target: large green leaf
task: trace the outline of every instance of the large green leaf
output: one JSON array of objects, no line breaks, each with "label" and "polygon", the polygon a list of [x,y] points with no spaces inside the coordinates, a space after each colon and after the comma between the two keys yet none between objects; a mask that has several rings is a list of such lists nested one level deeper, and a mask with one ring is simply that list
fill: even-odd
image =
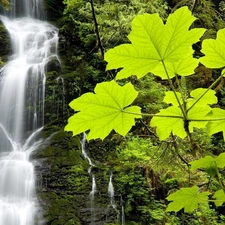
[{"label": "large green leaf", "polygon": [[225,66],[225,41],[224,43],[225,35],[225,29],[222,29],[217,32],[217,38],[215,39],[207,39],[203,41],[202,46],[202,50],[201,50],[205,55],[200,60],[200,62],[209,68],[221,68]]},{"label": "large green leaf", "polygon": [[218,168],[224,168],[225,166],[225,153],[221,153],[220,155],[216,157],[216,164]]},{"label": "large green leaf", "polygon": [[187,119],[189,122],[189,131],[192,132],[194,127],[199,128],[205,128],[208,122],[203,120],[208,118],[207,117],[208,113],[210,113],[212,109],[208,106],[199,106],[197,103],[195,106],[188,111],[187,115]]},{"label": "large green leaf", "polygon": [[214,176],[216,175],[217,168],[224,168],[225,166],[225,153],[221,153],[219,156],[215,157],[210,156],[206,156],[197,160],[190,162],[191,166],[191,170],[201,169],[205,169],[205,170],[209,175]]},{"label": "large green leaf", "polygon": [[218,108],[214,108],[213,107],[212,112],[209,116],[208,114],[208,119],[210,120],[207,125],[207,131],[210,136],[213,134],[217,133],[221,131],[223,132],[223,136],[225,141],[225,110]]},{"label": "large green leaf", "polygon": [[206,203],[208,199],[208,194],[209,196],[210,192],[201,192],[200,194],[198,187],[196,186],[194,186],[190,188],[182,188],[174,193],[169,195],[167,198],[167,200],[172,201],[174,202],[169,203],[168,207],[167,207],[166,211],[172,211],[177,212],[183,208],[184,208],[184,212],[190,213],[194,211],[194,210],[198,208],[198,204],[201,203]]},{"label": "large green leaf", "polygon": [[174,106],[179,106],[178,100],[182,105],[182,97],[181,93],[177,92],[176,91],[176,96],[175,93],[172,91],[167,91],[166,93],[165,91],[165,96],[163,100],[164,102],[168,104],[172,104]]},{"label": "large green leaf", "polygon": [[115,81],[109,82],[104,82],[97,84],[95,89],[95,93],[87,93],[78,98],[74,100],[70,103],[70,107],[79,112],[75,114],[69,118],[67,126],[65,128],[66,131],[72,131],[74,136],[85,131],[90,130],[87,136],[87,140],[99,138],[103,139],[114,129],[118,133],[125,136],[134,124],[135,122],[135,118],[140,118],[140,107],[136,106],[129,106],[137,96],[138,92],[134,90],[134,88],[131,83],[129,83],[123,86],[119,86]]},{"label": "large green leaf", "polygon": [[160,112],[155,115],[151,120],[150,124],[152,127],[156,127],[156,132],[159,137],[160,140],[164,140],[168,138],[169,137],[171,133],[180,137],[183,138],[187,135],[186,134],[184,127],[184,123],[182,113],[179,107],[173,106],[172,106],[165,109],[161,109]]},{"label": "large green leaf", "polygon": [[176,74],[187,76],[195,72],[194,70],[198,64],[198,60],[192,58],[193,51],[192,47],[193,43],[197,42],[204,32],[206,30],[201,28],[189,29],[191,25],[196,18],[190,12],[187,7],[182,7],[169,16],[166,24],[165,25],[157,14],[145,14],[136,16],[132,23],[132,30],[129,36],[131,44],[124,44],[108,51],[105,55],[105,59],[108,63],[106,70],[123,68],[118,73],[116,78],[120,79],[135,75],[139,78],[150,72],[154,73],[164,79],[168,79],[168,74],[171,79]]},{"label": "large green leaf", "polygon": [[216,174],[217,168],[216,168],[217,166],[215,160],[216,159],[210,156],[206,156],[203,158],[201,158],[197,160],[195,160],[191,162],[190,161],[191,166],[191,170],[201,169],[205,169],[206,172],[211,176],[215,176]]},{"label": "large green leaf", "polygon": [[194,90],[190,93],[191,98],[188,99],[188,108],[190,108],[194,103],[197,106],[205,106],[209,105],[216,104],[218,100],[217,101],[216,92],[214,90],[203,88],[198,88]]},{"label": "large green leaf", "polygon": [[[160,139],[160,140],[164,140],[169,137],[171,133],[180,137],[183,138],[186,136],[184,125],[185,118],[183,114],[178,106],[183,105],[183,102],[181,94],[182,93],[176,92],[176,96],[173,91],[167,91],[163,101],[169,104],[171,104],[174,106],[163,109],[152,118],[150,125],[156,127],[156,132]],[[207,126],[208,121],[203,121],[209,119],[207,116],[212,110],[209,105],[217,103],[217,99],[215,95],[215,91],[200,88],[193,90],[190,94],[191,98],[187,98],[186,115],[186,119],[189,123],[189,131],[193,133],[194,127],[199,128],[203,128]],[[182,109],[185,111],[185,108]]]},{"label": "large green leaf", "polygon": [[216,191],[214,195],[213,194],[213,198],[217,199],[215,200],[215,204],[218,208],[218,206],[222,206],[225,201],[225,195],[224,190],[220,189],[221,190]]},{"label": "large green leaf", "polygon": [[221,153],[220,155],[216,157],[206,156],[203,158],[193,161],[189,164],[191,164],[191,169],[194,170],[200,168],[206,168],[214,166],[217,166],[219,168],[224,168],[225,166],[225,153]]}]

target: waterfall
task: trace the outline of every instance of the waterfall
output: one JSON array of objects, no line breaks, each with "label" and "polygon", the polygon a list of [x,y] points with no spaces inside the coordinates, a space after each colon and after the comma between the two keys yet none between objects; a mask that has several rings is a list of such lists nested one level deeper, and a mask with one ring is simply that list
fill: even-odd
[{"label": "waterfall", "polygon": [[120,203],[121,205],[121,225],[124,225],[125,223],[125,217],[124,206],[124,202],[122,196],[121,197]]},{"label": "waterfall", "polygon": [[121,215],[122,213],[121,218],[121,225],[124,225],[125,223],[125,219],[124,206],[122,204]]},{"label": "waterfall", "polygon": [[114,203],[114,189],[112,181],[112,177],[113,175],[111,171],[110,176],[108,187],[108,192],[110,200],[110,205],[113,205],[111,206],[116,207]]},{"label": "waterfall", "polygon": [[85,143],[86,145],[86,134],[84,131],[83,136],[83,137],[81,141],[82,155],[83,153],[84,158],[88,160],[90,166],[88,170],[88,173],[91,173],[91,169],[94,165],[86,152]]},{"label": "waterfall", "polygon": [[33,225],[40,224],[41,219],[38,210],[38,205],[35,193],[35,178],[34,167],[30,160],[30,154],[37,146],[39,142],[38,137],[44,124],[44,106],[45,84],[45,65],[53,58],[57,58],[58,29],[53,26],[45,22],[39,20],[44,18],[43,11],[43,2],[40,0],[11,0],[12,10],[4,14],[4,10],[0,10],[1,14],[1,19],[10,36],[12,50],[12,54],[8,62],[1,71],[0,78],[0,225]]},{"label": "waterfall", "polygon": [[90,193],[91,205],[91,223],[93,223],[95,214],[94,201],[95,192],[97,191],[96,186],[95,176],[93,174],[92,177],[92,189]]},{"label": "waterfall", "polygon": [[[93,174],[92,177],[92,190],[90,192],[89,197],[90,195],[91,205],[91,209],[90,207],[91,213],[91,223],[95,222],[94,221],[95,214],[94,199],[96,191],[97,191],[96,184],[95,176]],[[83,137],[81,141],[82,153],[84,157],[84,158],[88,160],[90,166],[88,170],[88,173],[91,174],[91,169],[94,165],[86,152],[86,147],[85,149],[86,141],[86,134],[84,131],[83,136]]]}]

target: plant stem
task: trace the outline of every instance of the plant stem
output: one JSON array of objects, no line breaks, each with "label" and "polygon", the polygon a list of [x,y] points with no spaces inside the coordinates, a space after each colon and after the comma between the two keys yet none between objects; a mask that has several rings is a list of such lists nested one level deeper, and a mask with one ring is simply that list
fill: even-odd
[{"label": "plant stem", "polygon": [[104,48],[103,48],[99,32],[98,25],[95,13],[94,5],[93,0],[89,0],[91,5],[92,12],[93,22],[94,20],[95,31],[97,38],[98,46],[101,52],[102,57],[104,57]]},{"label": "plant stem", "polygon": [[171,115],[167,115],[153,114],[143,113],[139,113],[129,112],[122,110],[123,114],[124,113],[135,115],[145,116],[154,117],[152,116],[158,117],[173,118],[178,118],[183,119],[183,116],[177,116]]},{"label": "plant stem", "polygon": [[196,7],[198,3],[198,0],[194,0],[193,3],[192,9],[191,10],[192,14],[193,14]]},{"label": "plant stem", "polygon": [[185,121],[187,118],[186,113],[180,101],[179,100],[178,96],[177,96],[175,88],[169,76],[167,69],[163,60],[161,61],[163,66],[169,82],[169,84],[173,92],[178,103],[183,115],[183,120]]},{"label": "plant stem", "polygon": [[191,107],[187,109],[187,114],[199,101],[199,99],[200,101],[202,97],[210,90],[215,86],[218,81],[222,78],[224,74],[221,74],[207,89],[193,104],[192,106],[191,104]]},{"label": "plant stem", "polygon": [[213,163],[215,163],[216,171],[217,179],[221,188],[225,191],[225,187],[221,178],[220,179],[220,174],[218,168],[216,164],[216,162]]}]

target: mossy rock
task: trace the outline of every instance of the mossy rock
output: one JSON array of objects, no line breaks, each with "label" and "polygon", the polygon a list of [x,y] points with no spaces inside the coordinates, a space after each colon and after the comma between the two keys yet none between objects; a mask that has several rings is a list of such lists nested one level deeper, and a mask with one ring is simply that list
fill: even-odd
[{"label": "mossy rock", "polygon": [[12,54],[11,44],[10,42],[10,38],[8,32],[5,28],[2,22],[0,20],[0,31],[1,35],[0,40],[0,53],[2,60],[6,62],[8,60],[8,56]]}]

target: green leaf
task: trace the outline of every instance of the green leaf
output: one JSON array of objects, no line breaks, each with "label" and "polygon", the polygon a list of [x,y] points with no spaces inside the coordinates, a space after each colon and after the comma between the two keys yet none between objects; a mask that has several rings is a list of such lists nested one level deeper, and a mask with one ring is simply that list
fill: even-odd
[{"label": "green leaf", "polygon": [[207,132],[211,137],[211,135],[219,132],[222,131],[223,133],[224,141],[225,139],[225,110],[218,108],[213,108],[212,111],[212,113],[208,115],[208,119],[210,120],[207,125]]},{"label": "green leaf", "polygon": [[190,161],[191,166],[191,170],[201,169],[205,169],[206,172],[211,176],[215,176],[216,174],[217,168],[215,167],[217,167],[216,163],[215,158],[214,158],[210,156],[204,156],[206,157],[196,160],[195,160],[191,162]]},{"label": "green leaf", "polygon": [[194,210],[198,208],[198,204],[201,203],[206,203],[208,200],[208,194],[209,196],[210,192],[201,192],[200,194],[198,187],[196,186],[194,186],[190,188],[182,188],[174,193],[169,195],[166,200],[173,201],[171,204],[170,202],[166,210],[167,211],[172,211],[177,212],[183,208],[184,208],[184,212],[190,213],[194,211]]},{"label": "green leaf", "polygon": [[225,66],[225,41],[224,43],[225,35],[225,29],[222,29],[217,32],[217,36],[216,39],[207,39],[203,41],[202,46],[202,50],[201,50],[205,55],[200,60],[200,62],[204,65],[209,68],[221,68]]},{"label": "green leaf", "polygon": [[[179,104],[178,102],[179,100],[180,103],[182,103],[182,98],[181,93],[177,92],[176,92],[176,96],[175,96],[174,92],[172,91],[167,91],[166,93],[165,91],[165,96],[163,100],[163,102],[168,103],[166,104],[170,104],[170,103],[174,106],[179,106]],[[178,97],[178,100],[178,101],[177,102],[177,99]],[[177,97],[177,98],[175,97],[178,96]]]},{"label": "green leaf", "polygon": [[225,166],[225,153],[221,153],[220,155],[216,157],[216,164],[218,168],[224,168]]},{"label": "green leaf", "polygon": [[218,100],[217,101],[216,92],[214,90],[203,88],[198,88],[192,91],[191,90],[190,96],[193,98],[189,98],[188,101],[188,108],[190,108],[194,103],[195,105],[196,106],[204,106],[209,105],[216,104]]},{"label": "green leaf", "polygon": [[187,115],[187,119],[190,121],[189,126],[189,131],[192,132],[194,127],[199,128],[205,128],[208,123],[208,121],[202,121],[208,119],[210,119],[206,116],[212,111],[212,108],[208,106],[217,103],[217,97],[215,96],[216,92],[214,90],[202,88],[197,88],[190,93],[191,98],[187,98],[187,111],[188,111]]},{"label": "green leaf", "polygon": [[214,195],[213,194],[213,198],[215,198],[216,199],[215,204],[217,207],[220,206],[222,206],[225,201],[225,194],[223,190],[221,189],[217,191],[216,191]]},{"label": "green leaf", "polygon": [[90,130],[87,136],[87,140],[99,138],[103,139],[114,129],[118,133],[125,136],[131,128],[135,123],[135,118],[140,118],[140,107],[136,106],[129,106],[134,100],[137,97],[138,93],[134,88],[131,83],[129,83],[123,86],[119,86],[114,80],[109,82],[103,82],[98,84],[95,88],[95,93],[88,93],[84,94],[80,97],[74,100],[70,103],[70,107],[79,112],[75,114],[69,118],[67,126],[65,128],[66,131],[72,131],[74,136],[85,131]]},{"label": "green leaf", "polygon": [[215,165],[215,161],[213,157],[209,156],[205,156],[204,158],[201,158],[197,160],[195,160],[191,162],[190,161],[191,166],[191,170],[195,170],[201,168],[203,168],[212,167],[210,166]]},{"label": "green leaf", "polygon": [[152,127],[156,127],[156,132],[159,137],[160,140],[164,140],[168,138],[169,137],[171,133],[180,137],[183,138],[187,135],[186,134],[184,127],[184,123],[182,113],[179,107],[172,106],[165,109],[161,109],[160,112],[155,115],[151,120],[150,124]]},{"label": "green leaf", "polygon": [[121,79],[126,78],[132,75],[135,75],[139,78],[150,72],[164,79],[168,79],[167,73],[171,79],[173,77],[177,74],[185,76],[192,74],[198,64],[198,60],[192,58],[193,51],[192,47],[193,43],[197,42],[204,32],[205,29],[198,28],[189,30],[191,25],[196,18],[190,12],[187,7],[182,7],[169,16],[166,24],[163,23],[158,14],[145,14],[136,16],[132,23],[132,31],[128,37],[132,44],[124,44],[109,50],[105,55],[105,60],[108,62],[106,70],[123,68],[118,73],[116,78]]},{"label": "green leaf", "polygon": [[216,157],[206,156],[203,158],[190,162],[191,166],[191,170],[192,170],[201,169],[199,168],[205,169],[206,172],[212,176],[216,175],[217,168],[224,168],[225,166],[225,153],[221,153],[220,155]]},{"label": "green leaf", "polygon": [[200,104],[196,104],[194,107],[189,110],[187,114],[187,118],[189,122],[189,131],[192,132],[194,127],[199,128],[205,128],[207,126],[208,122],[208,121],[200,121],[201,119],[203,120],[204,118],[207,119],[207,117],[206,117],[211,111],[212,110],[211,107],[207,106],[197,106]]}]

